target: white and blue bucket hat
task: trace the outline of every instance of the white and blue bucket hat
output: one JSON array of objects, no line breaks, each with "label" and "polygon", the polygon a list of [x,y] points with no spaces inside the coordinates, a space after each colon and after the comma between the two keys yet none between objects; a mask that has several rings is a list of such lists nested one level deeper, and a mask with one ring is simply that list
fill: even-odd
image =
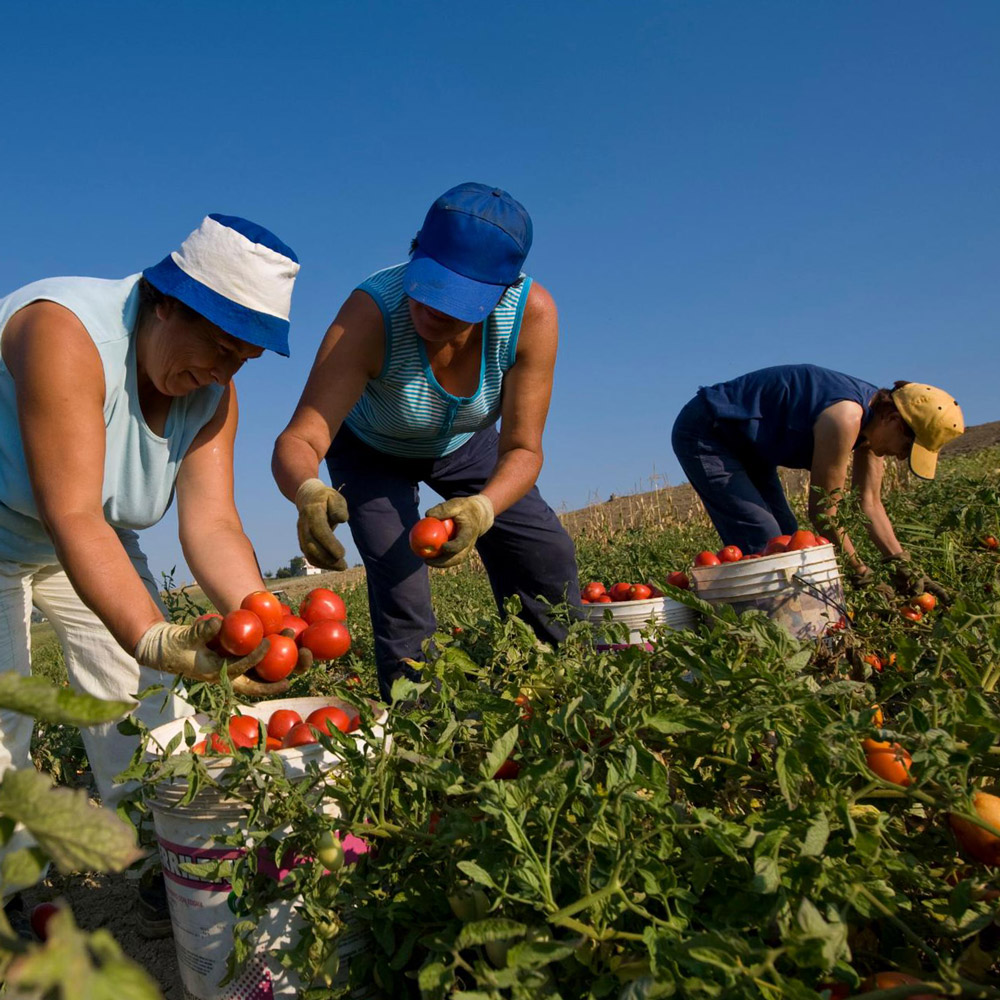
[{"label": "white and blue bucket hat", "polygon": [[291,295],[299,263],[294,251],[267,229],[243,218],[212,213],[185,239],[180,248],[143,272],[143,276],[160,291],[179,300],[232,336],[287,357]]}]

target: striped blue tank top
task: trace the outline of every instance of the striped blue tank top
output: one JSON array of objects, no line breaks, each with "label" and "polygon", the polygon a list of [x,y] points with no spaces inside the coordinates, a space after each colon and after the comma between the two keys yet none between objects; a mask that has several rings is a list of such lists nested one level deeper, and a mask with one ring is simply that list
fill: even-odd
[{"label": "striped blue tank top", "polygon": [[403,289],[404,263],[376,272],[357,287],[378,303],[384,322],[385,352],[382,370],[367,386],[345,421],[350,430],[368,445],[380,451],[402,457],[438,457],[451,453],[467,441],[475,432],[495,423],[500,415],[503,376],[514,363],[519,332],[531,282],[528,276],[506,290],[496,308],[483,323],[480,381],[476,392],[468,397],[456,397],[440,386],[431,369],[425,348],[411,321],[407,297]]},{"label": "striped blue tank top", "polygon": [[[138,273],[117,281],[74,276],[45,279],[23,287],[0,299],[0,339],[10,317],[27,305],[42,300],[58,303],[75,314],[95,343],[103,365],[105,386],[104,417],[106,434],[102,503],[106,521],[119,531],[139,530],[158,522],[170,505],[180,465],[195,436],[216,412],[224,388],[215,384],[206,386],[173,400],[162,437],[146,424],[139,401],[134,330],[139,308]],[[0,560],[49,565],[57,560],[52,543],[39,520],[21,440],[15,384],[9,371],[0,359]]]}]

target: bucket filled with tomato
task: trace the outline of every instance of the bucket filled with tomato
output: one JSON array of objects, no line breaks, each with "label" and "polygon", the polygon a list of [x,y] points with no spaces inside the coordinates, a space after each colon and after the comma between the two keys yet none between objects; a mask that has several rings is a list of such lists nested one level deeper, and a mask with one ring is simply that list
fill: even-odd
[{"label": "bucket filled with tomato", "polygon": [[592,581],[584,586],[581,595],[586,616],[595,626],[599,647],[617,648],[621,644],[612,640],[616,638],[605,629],[610,622],[628,627],[627,645],[647,644],[643,635],[656,625],[680,630],[694,625],[695,613],[691,608],[666,596],[656,588],[648,584],[616,583],[606,588],[603,583]]},{"label": "bucket filled with tomato", "polygon": [[[276,751],[288,778],[309,780],[310,772],[332,770],[342,762],[316,739],[318,730],[335,728],[354,736],[359,750],[371,756],[383,747],[384,709],[366,734],[359,731],[358,708],[345,701],[329,697],[274,699],[242,707],[228,722],[228,733],[215,731],[209,716],[197,715],[171,722],[152,730],[146,752],[149,759],[187,752],[204,757],[211,781],[202,781],[194,788],[182,768],[170,781],[158,781],[147,793],[162,862],[181,978],[187,997],[196,1000],[275,1000],[300,996],[303,986],[273,955],[295,945],[300,920],[291,901],[272,905],[258,925],[255,951],[232,979],[223,985],[241,903],[224,875],[192,871],[192,864],[233,862],[248,849],[225,841],[246,831],[246,803],[226,790],[226,772],[237,754],[250,747]],[[346,986],[351,959],[368,948],[367,937],[348,928],[338,936],[338,971],[331,985]],[[336,848],[339,865],[353,863],[368,850],[364,841],[349,834],[339,835],[331,822],[331,849]],[[280,881],[299,860],[260,855],[257,866]],[[324,799],[321,814],[334,821],[339,813],[333,801]],[[194,727],[196,740],[189,746],[189,725]]]},{"label": "bucket filled with tomato", "polygon": [[800,531],[791,536],[780,536],[770,541],[762,554],[743,555],[736,546],[726,546],[718,553],[700,553],[691,570],[693,587],[698,596],[712,604],[731,604],[739,614],[747,610],[759,610],[782,625],[797,639],[816,639],[844,624],[846,613],[842,580],[833,545],[807,531]]}]

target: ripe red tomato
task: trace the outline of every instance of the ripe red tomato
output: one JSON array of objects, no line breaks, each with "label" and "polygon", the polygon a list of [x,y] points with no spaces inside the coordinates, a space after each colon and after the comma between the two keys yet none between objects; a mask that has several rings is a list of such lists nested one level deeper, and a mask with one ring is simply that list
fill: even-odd
[{"label": "ripe red tomato", "polygon": [[687,574],[681,571],[673,571],[667,575],[667,583],[680,589],[686,590],[690,589],[690,582]]},{"label": "ripe red tomato", "polygon": [[512,780],[518,778],[520,771],[520,766],[519,762],[511,758],[507,758],[498,768],[493,776],[493,780]]},{"label": "ripe red tomato", "polygon": [[922,612],[918,609],[909,605],[905,605],[900,609],[902,616],[914,622],[919,622],[923,616]]},{"label": "ripe red tomato", "polygon": [[318,740],[312,727],[304,722],[292,727],[285,736],[282,741],[282,749],[318,743]]},{"label": "ripe red tomato", "polygon": [[347,618],[345,605],[341,597],[331,590],[324,588],[316,588],[309,592],[301,604],[299,610],[299,616],[311,625],[319,621],[332,620],[344,622]]},{"label": "ripe red tomato", "polygon": [[[921,984],[923,981],[911,975],[895,971],[875,973],[864,980],[861,987],[863,992],[878,990],[886,990],[897,986]],[[923,993],[917,994],[910,993],[907,1000],[933,1000],[938,994]]]},{"label": "ripe red tomato", "polygon": [[48,925],[54,915],[59,911],[59,907],[53,902],[43,902],[36,905],[31,911],[29,919],[31,930],[39,941],[44,942],[48,939]]},{"label": "ripe red tomato", "polygon": [[581,597],[589,601],[593,601],[602,595],[606,593],[606,589],[603,583],[599,582],[590,582],[584,586],[581,593]]},{"label": "ripe red tomato", "polygon": [[714,553],[706,550],[699,553],[695,558],[694,565],[699,567],[720,565],[721,561],[718,556]]},{"label": "ripe red tomato", "polygon": [[648,599],[653,595],[650,587],[644,584],[632,584],[629,589],[629,600],[643,600]]},{"label": "ripe red tomato", "polygon": [[822,545],[831,544],[830,540],[824,536],[817,534],[816,533],[815,537],[817,545]]},{"label": "ripe red tomato", "polygon": [[236,747],[252,747],[257,745],[261,724],[256,717],[245,715],[234,715],[229,719],[228,728],[230,738]]},{"label": "ripe red tomato", "polygon": [[291,607],[282,601],[281,605],[282,615],[284,616],[293,614]]},{"label": "ripe red tomato", "polygon": [[608,594],[602,594],[595,601],[590,603],[613,603],[612,597]]},{"label": "ripe red tomato", "polygon": [[294,631],[293,639],[297,642],[302,632],[308,627],[309,623],[299,616],[291,614],[288,614],[282,617],[282,623],[279,631],[283,632],[287,630]]},{"label": "ripe red tomato", "polygon": [[265,738],[265,751],[280,750],[282,747],[282,740],[268,735]]},{"label": "ripe red tomato", "polygon": [[742,549],[734,545],[725,545],[717,554],[718,558],[721,563],[728,563],[740,561],[743,557]]},{"label": "ripe red tomato", "polygon": [[237,609],[224,616],[222,626],[218,638],[220,645],[225,652],[234,656],[245,656],[254,650],[264,638],[263,624],[254,612],[244,609]]},{"label": "ripe red tomato", "polygon": [[296,711],[288,709],[278,709],[271,714],[267,724],[267,736],[280,740],[284,738],[292,727],[303,722],[302,718]]},{"label": "ripe red tomato", "polygon": [[995,536],[990,535],[983,538],[982,543],[985,548],[991,550],[996,550],[1000,544]]},{"label": "ripe red tomato", "polygon": [[790,537],[785,549],[789,552],[817,546],[816,537],[811,531],[800,529],[794,532]]},{"label": "ripe red tomato", "polygon": [[456,534],[456,527],[453,518],[444,518],[441,522],[445,527],[449,540],[453,539]]},{"label": "ripe red tomato", "polygon": [[241,603],[241,608],[253,612],[261,621],[265,636],[277,632],[280,628],[283,615],[281,608],[281,602],[272,593],[263,590],[253,592],[245,597]]},{"label": "ripe red tomato", "polygon": [[299,643],[301,647],[310,650],[316,658],[326,660],[339,658],[349,651],[351,640],[347,627],[341,621],[323,620],[310,625],[299,637]]},{"label": "ripe red tomato", "polygon": [[411,529],[409,535],[409,542],[411,550],[417,555],[425,559],[436,557],[439,553],[441,548],[449,539],[449,531],[445,523],[437,518],[426,517],[419,520]]},{"label": "ripe red tomato", "polygon": [[757,559],[762,558],[762,553],[749,553],[743,556],[743,560],[753,559]]},{"label": "ripe red tomato", "polygon": [[190,749],[193,754],[204,755],[207,751],[207,740],[201,740],[192,745]]},{"label": "ripe red tomato", "polygon": [[862,744],[868,767],[878,776],[884,780],[904,787],[912,784],[913,780],[910,769],[912,764],[911,756],[900,744],[870,739],[863,739]]},{"label": "ripe red tomato", "polygon": [[911,599],[910,604],[914,607],[925,613],[932,611],[936,606],[937,601],[934,595],[928,592],[924,592]]},{"label": "ripe red tomato", "polygon": [[336,706],[324,706],[315,710],[307,716],[306,723],[323,732],[332,733],[334,729],[338,729],[346,734],[356,728],[357,716],[352,717],[342,709]]},{"label": "ripe red tomato", "polygon": [[769,540],[766,545],[763,552],[763,556],[784,552],[788,544],[791,539],[791,535],[779,535]]},{"label": "ripe red tomato", "polygon": [[629,593],[631,585],[628,583],[620,582],[615,584],[607,591],[610,597],[612,602],[624,601],[629,599]]},{"label": "ripe red tomato", "polygon": [[290,674],[297,664],[299,650],[295,640],[289,637],[276,633],[268,636],[269,649],[264,657],[254,668],[258,676],[263,680],[269,682],[274,682],[282,680]]},{"label": "ripe red tomato", "polygon": [[868,664],[877,672],[881,672],[883,669],[883,664],[879,656],[875,654],[869,654],[864,657],[864,662]]}]

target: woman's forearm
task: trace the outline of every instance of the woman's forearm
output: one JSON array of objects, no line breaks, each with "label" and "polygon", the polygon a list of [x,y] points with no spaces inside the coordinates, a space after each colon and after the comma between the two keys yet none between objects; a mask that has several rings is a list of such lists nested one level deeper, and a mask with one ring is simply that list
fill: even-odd
[{"label": "woman's forearm", "polygon": [[139,639],[151,625],[164,619],[161,610],[146,588],[114,530],[102,517],[81,514],[62,517],[57,524],[47,524],[60,563],[81,600],[99,617],[122,648],[132,654]]},{"label": "woman's forearm", "polygon": [[188,566],[199,585],[217,610],[224,614],[239,607],[244,597],[257,590],[265,588],[258,562],[251,543],[240,526],[217,527],[210,529],[206,524],[205,529],[182,539],[182,547]]},{"label": "woman's forearm", "polygon": [[868,532],[873,542],[884,556],[890,556],[897,555],[902,549],[883,505],[880,501],[869,505],[863,505],[862,509],[869,519]]},{"label": "woman's forearm", "polygon": [[495,514],[500,514],[521,499],[534,485],[541,470],[543,458],[540,453],[524,448],[514,448],[501,455],[493,472],[482,491],[492,502]]}]

